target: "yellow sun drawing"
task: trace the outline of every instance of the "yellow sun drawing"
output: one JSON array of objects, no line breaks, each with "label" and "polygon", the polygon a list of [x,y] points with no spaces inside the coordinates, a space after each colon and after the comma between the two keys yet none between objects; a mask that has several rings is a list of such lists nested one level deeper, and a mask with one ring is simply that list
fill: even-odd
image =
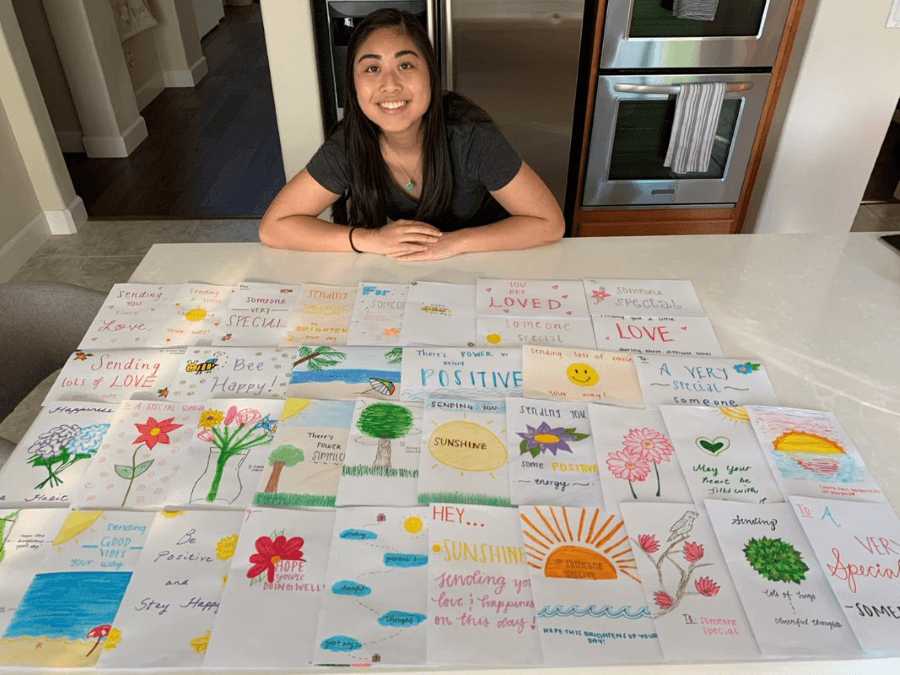
[{"label": "yellow sun drawing", "polygon": [[103,511],[73,511],[68,515],[56,536],[52,541],[52,545],[57,546],[62,545],[75,538],[90,528],[104,513]]},{"label": "yellow sun drawing", "polygon": [[211,631],[206,631],[206,632],[190,640],[190,645],[194,651],[201,655],[206,653],[211,635]]},{"label": "yellow sun drawing", "polygon": [[403,522],[403,527],[405,531],[411,534],[417,534],[422,531],[424,524],[422,519],[418,516],[408,516]]},{"label": "yellow sun drawing", "polygon": [[749,415],[744,407],[721,407],[717,409],[725,418],[732,421],[749,423],[750,421]]},{"label": "yellow sun drawing", "polygon": [[235,552],[238,540],[238,534],[232,534],[222,538],[217,542],[216,549],[217,558],[221,560],[227,560],[233,557]]},{"label": "yellow sun drawing", "polygon": [[207,316],[207,311],[203,308],[194,308],[187,311],[184,316],[186,320],[194,322],[201,321]]},{"label": "yellow sun drawing", "polygon": [[429,453],[440,463],[463,472],[491,472],[505,465],[507,461],[507,451],[505,443],[493,432],[480,424],[466,420],[454,420],[439,425],[434,430],[428,442]]},{"label": "yellow sun drawing", "polygon": [[295,416],[307,408],[311,404],[311,399],[293,398],[288,398],[285,402],[280,417],[280,421],[284,421]]},{"label": "yellow sun drawing", "polygon": [[497,333],[490,333],[486,335],[485,339],[487,343],[493,345],[499,345],[502,341],[502,336]]},{"label": "yellow sun drawing", "polygon": [[535,507],[519,512],[523,523],[524,546],[528,557],[528,565],[535,569],[543,570],[545,577],[599,580],[614,580],[624,575],[638,582],[637,567],[622,520],[616,515],[602,513],[598,508],[552,507]]},{"label": "yellow sun drawing", "polygon": [[184,514],[184,510],[163,510],[161,513],[162,517],[172,519],[176,518]]},{"label": "yellow sun drawing", "polygon": [[791,453],[826,454],[845,454],[845,450],[836,442],[828,438],[808,432],[794,431],[789,431],[776,438],[773,442],[773,447],[780,452]]}]

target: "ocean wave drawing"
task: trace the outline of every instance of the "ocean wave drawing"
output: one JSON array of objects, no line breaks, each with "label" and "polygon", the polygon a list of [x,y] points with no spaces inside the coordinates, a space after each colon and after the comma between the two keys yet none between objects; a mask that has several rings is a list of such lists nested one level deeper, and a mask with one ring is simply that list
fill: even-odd
[{"label": "ocean wave drawing", "polygon": [[586,617],[635,620],[651,618],[652,614],[647,606],[636,608],[629,606],[615,607],[590,605],[586,606],[570,605],[549,605],[541,608],[537,616],[543,618],[567,618],[572,617],[581,618]]},{"label": "ocean wave drawing", "polygon": [[783,479],[813,480],[818,482],[848,484],[862,482],[865,476],[863,467],[850,455],[835,456],[830,455],[825,458],[821,455],[801,453],[785,453],[776,451],[769,453],[773,456],[777,470]]}]

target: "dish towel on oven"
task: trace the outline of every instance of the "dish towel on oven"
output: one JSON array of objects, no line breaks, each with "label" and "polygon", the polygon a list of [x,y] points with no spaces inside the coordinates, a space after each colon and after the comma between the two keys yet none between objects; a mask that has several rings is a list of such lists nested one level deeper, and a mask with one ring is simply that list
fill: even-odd
[{"label": "dish towel on oven", "polygon": [[679,174],[694,172],[704,172],[708,169],[727,85],[722,82],[706,83],[682,84],[676,102],[673,124],[664,166]]},{"label": "dish towel on oven", "polygon": [[718,7],[719,0],[674,0],[673,13],[676,18],[709,21],[715,20]]}]

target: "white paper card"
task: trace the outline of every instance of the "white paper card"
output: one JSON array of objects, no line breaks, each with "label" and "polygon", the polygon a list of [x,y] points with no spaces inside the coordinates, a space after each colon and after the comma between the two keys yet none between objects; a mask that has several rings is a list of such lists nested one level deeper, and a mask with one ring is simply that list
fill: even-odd
[{"label": "white paper card", "polygon": [[511,499],[514,504],[602,505],[602,493],[586,404],[568,403],[509,397],[506,401],[507,419],[507,444],[511,451],[510,469],[510,489]]},{"label": "white paper card", "polygon": [[423,405],[418,402],[386,402],[359,398],[356,402],[336,497],[336,506],[356,506],[373,505],[412,506],[417,504],[417,489],[419,470]]},{"label": "white paper card", "polygon": [[182,401],[201,401],[213,398],[284,398],[290,376],[293,350],[288,349],[245,347],[189,347],[186,351],[179,364],[170,399]]},{"label": "white paper card", "polygon": [[309,665],[313,660],[316,622],[324,586],[329,547],[334,521],[334,510],[300,511],[272,509],[248,509],[246,514],[207,653],[203,666],[223,668],[293,668]]},{"label": "white paper card", "polygon": [[347,400],[361,396],[391,400],[400,398],[401,364],[403,349],[399,347],[338,347],[305,345],[298,348],[293,357],[291,374],[288,387],[288,396],[295,398],[311,398]]},{"label": "white paper card", "polygon": [[430,508],[429,541],[427,654],[429,663],[448,664],[517,666],[541,664],[542,658],[536,626],[535,608],[517,510],[505,508],[433,504]]},{"label": "white paper card", "polygon": [[545,665],[593,665],[599,663],[646,662],[660,660],[661,654],[655,627],[641,587],[636,561],[621,518],[617,514],[593,507],[528,506],[519,508],[523,538],[531,578],[542,650]]},{"label": "white paper card", "polygon": [[324,591],[318,621],[315,663],[324,664],[357,665],[424,664],[426,660],[427,564],[428,560],[427,508],[368,507],[337,509]]},{"label": "white paper card", "polygon": [[402,334],[405,305],[409,289],[407,284],[360,282],[353,309],[347,341],[348,345],[374,346],[381,345],[395,346],[404,344]]},{"label": "white paper card", "polygon": [[592,349],[596,347],[594,334],[590,319],[586,318],[558,318],[506,317],[488,316],[477,318],[477,340],[479,345],[493,347],[508,347],[528,344],[548,346],[562,346]]},{"label": "white paper card", "polygon": [[471,347],[475,346],[475,286],[470,284],[454,284],[437,282],[415,281],[410,284],[403,321],[403,345],[426,345]]},{"label": "white paper card", "polygon": [[297,307],[301,299],[302,287],[297,285],[282,285],[266,283],[244,282],[239,285],[232,294],[217,333],[212,340],[212,345],[245,346],[253,347],[287,345],[288,335],[296,320]]},{"label": "white paper card", "polygon": [[633,549],[638,561],[638,570],[647,601],[654,613],[654,621],[665,658],[672,660],[699,661],[736,661],[756,658],[759,653],[723,558],[707,518],[692,505],[676,505],[660,503],[622,503],[621,509]]},{"label": "white paper card", "polygon": [[710,320],[704,317],[634,317],[594,316],[593,321],[597,347],[606,350],[648,354],[710,356],[724,356]]},{"label": "white paper card", "polygon": [[716,499],[752,503],[782,502],[783,498],[762,455],[745,409],[678,406],[660,406],[661,412],[695,503],[702,504],[705,499]]},{"label": "white paper card", "polygon": [[884,501],[884,495],[866,467],[861,455],[833,413],[820,411],[773,407],[749,406],[748,410],[752,424],[765,456],[784,493],[790,495],[869,501]]},{"label": "white paper card", "polygon": [[640,501],[647,502],[689,503],[693,500],[661,415],[657,410],[625,410],[608,406],[590,405],[589,412],[594,444],[598,459],[603,496],[608,511],[617,511],[622,502]]},{"label": "white paper card", "polygon": [[535,346],[524,346],[522,350],[525,396],[558,400],[591,402],[634,407],[643,405],[641,391],[631,354],[564,348],[554,348]]},{"label": "white paper card", "polygon": [[784,657],[854,656],[859,654],[859,646],[820,568],[790,505],[785,503],[760,505],[742,504],[708,500],[705,504],[710,520],[761,651],[766,655]]},{"label": "white paper card", "polygon": [[592,279],[584,279],[584,287],[591,315],[672,316],[703,316],[705,313],[690,280]]},{"label": "white paper card", "polygon": [[452,396],[464,396],[472,398],[498,398],[522,394],[522,366],[521,353],[518,349],[512,350],[495,349],[409,348],[403,349],[401,384],[401,396],[405,399],[420,399],[427,395],[438,394]]},{"label": "white paper card", "polygon": [[635,354],[634,360],[646,405],[683,405],[721,407],[733,407],[748,404],[772,405],[776,403],[776,396],[763,365],[753,360],[741,359],[666,356],[641,355]]},{"label": "white paper card", "polygon": [[529,316],[551,318],[571,318],[588,315],[582,283],[578,281],[511,279],[482,279],[477,281],[477,315],[482,316]]},{"label": "white paper card", "polygon": [[78,348],[84,350],[174,346],[163,344],[166,322],[175,316],[167,316],[166,307],[173,305],[176,286],[123,283],[114,285],[81,341]]},{"label": "white paper card", "polygon": [[322,345],[342,345],[346,344],[350,321],[357,290],[357,286],[331,286],[309,283],[305,283],[302,288],[301,299],[297,307],[294,323],[287,337],[287,344],[297,346],[305,344]]}]

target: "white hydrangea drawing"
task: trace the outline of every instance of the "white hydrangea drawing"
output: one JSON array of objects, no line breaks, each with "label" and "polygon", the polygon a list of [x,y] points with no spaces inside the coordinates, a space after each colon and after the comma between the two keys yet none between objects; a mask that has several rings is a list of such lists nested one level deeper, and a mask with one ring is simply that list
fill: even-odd
[{"label": "white hydrangea drawing", "polygon": [[48,485],[52,488],[64,484],[60,474],[77,462],[93,457],[99,448],[110,426],[108,423],[91,425],[83,427],[72,424],[59,425],[41,433],[38,437],[27,449],[28,463],[33,467],[43,467],[47,472],[47,477],[36,485],[34,489],[42,489]]}]

